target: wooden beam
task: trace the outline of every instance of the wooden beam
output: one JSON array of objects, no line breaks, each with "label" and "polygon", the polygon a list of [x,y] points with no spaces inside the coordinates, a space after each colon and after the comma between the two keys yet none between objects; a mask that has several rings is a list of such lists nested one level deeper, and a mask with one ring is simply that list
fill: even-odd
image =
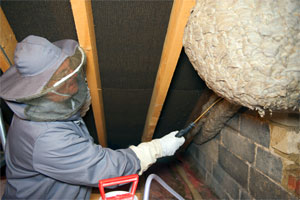
[{"label": "wooden beam", "polygon": [[167,31],[159,67],[151,99],[150,105],[148,111],[142,139],[143,142],[151,140],[153,136],[166,96],[179,58],[182,47],[182,43],[184,30],[185,26],[190,15],[191,8],[195,5],[195,0],[174,0]]},{"label": "wooden beam", "polygon": [[106,135],[106,131],[104,113],[103,102],[102,89],[101,85],[100,74],[98,64],[98,60],[94,27],[92,12],[91,1],[89,0],[70,0],[78,38],[80,46],[84,49],[87,57],[87,77],[88,85],[90,89],[92,101],[92,105],[99,143],[105,147],[107,146]]},{"label": "wooden beam", "polygon": [[17,43],[17,41],[13,32],[2,9],[0,6],[0,43],[1,47],[0,52],[0,67],[3,72],[4,72],[9,68],[11,64],[13,64],[14,51]]}]

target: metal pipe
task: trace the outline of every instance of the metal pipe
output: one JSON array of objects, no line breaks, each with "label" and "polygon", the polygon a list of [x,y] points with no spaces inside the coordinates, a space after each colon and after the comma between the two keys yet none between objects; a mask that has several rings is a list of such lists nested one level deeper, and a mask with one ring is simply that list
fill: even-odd
[{"label": "metal pipe", "polygon": [[0,136],[1,142],[3,149],[3,151],[5,151],[6,137],[6,133],[3,119],[1,107],[0,110]]}]

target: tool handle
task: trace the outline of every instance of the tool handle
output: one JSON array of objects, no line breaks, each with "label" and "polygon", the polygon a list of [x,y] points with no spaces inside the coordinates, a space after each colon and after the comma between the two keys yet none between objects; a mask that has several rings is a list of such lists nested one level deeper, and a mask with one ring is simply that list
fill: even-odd
[{"label": "tool handle", "polygon": [[[132,174],[134,175],[130,175],[118,177],[99,180],[99,184],[98,184],[101,196],[103,200],[114,199],[133,199],[138,184],[139,176],[136,174]],[[119,195],[111,197],[106,197],[105,193],[104,188],[110,186],[128,183],[130,182],[134,182],[133,183],[131,190],[129,193]],[[122,198],[123,197],[125,198]]]},{"label": "tool handle", "polygon": [[195,124],[193,122],[191,123],[185,128],[180,130],[175,136],[175,137],[179,137],[178,138],[183,136],[187,133],[193,128]]}]

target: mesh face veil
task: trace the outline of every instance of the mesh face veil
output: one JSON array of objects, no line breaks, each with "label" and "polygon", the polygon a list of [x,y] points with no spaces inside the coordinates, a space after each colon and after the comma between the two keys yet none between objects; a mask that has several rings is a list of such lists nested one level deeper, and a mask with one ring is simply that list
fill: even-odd
[{"label": "mesh face veil", "polygon": [[25,99],[19,99],[16,101],[27,104],[25,108],[24,113],[27,119],[35,121],[49,121],[64,120],[69,118],[77,112],[78,112],[85,102],[87,95],[87,85],[85,79],[85,72],[84,68],[85,62],[85,55],[82,49],[79,46],[76,50],[74,55],[65,59],[64,61],[56,71],[44,87],[40,93]]}]

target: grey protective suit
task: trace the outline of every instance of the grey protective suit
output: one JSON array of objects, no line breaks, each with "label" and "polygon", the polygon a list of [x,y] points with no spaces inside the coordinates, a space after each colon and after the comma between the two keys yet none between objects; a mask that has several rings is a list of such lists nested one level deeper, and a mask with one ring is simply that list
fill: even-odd
[{"label": "grey protective suit", "polygon": [[6,170],[7,182],[3,199],[90,199],[91,187],[97,187],[99,179],[102,179],[138,173],[140,169],[140,162],[136,155],[131,149],[113,150],[94,144],[93,140],[89,134],[85,124],[78,113],[70,119],[65,121],[49,122],[37,122],[24,120],[15,115],[13,118],[8,134],[5,155],[7,167]]}]

